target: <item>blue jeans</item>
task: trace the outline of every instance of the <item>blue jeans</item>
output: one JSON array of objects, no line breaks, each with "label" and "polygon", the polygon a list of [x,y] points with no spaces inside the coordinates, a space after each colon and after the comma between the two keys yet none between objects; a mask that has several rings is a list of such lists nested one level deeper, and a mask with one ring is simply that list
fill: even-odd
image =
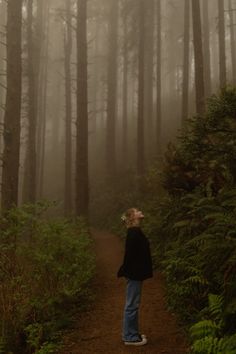
[{"label": "blue jeans", "polygon": [[126,297],[126,301],[124,310],[123,327],[123,341],[135,341],[139,339],[138,311],[141,299],[142,281],[138,281],[132,280],[126,278],[127,280]]}]

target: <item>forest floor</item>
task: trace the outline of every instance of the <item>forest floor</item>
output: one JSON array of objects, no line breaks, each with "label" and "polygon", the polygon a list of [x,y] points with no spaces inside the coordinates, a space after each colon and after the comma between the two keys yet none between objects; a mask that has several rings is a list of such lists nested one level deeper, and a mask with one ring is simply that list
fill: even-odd
[{"label": "forest floor", "polygon": [[124,249],[123,243],[118,237],[107,232],[97,231],[92,230],[92,235],[95,242],[96,259],[97,265],[97,273],[93,285],[96,299],[86,311],[79,315],[75,320],[75,325],[64,333],[63,340],[64,345],[58,354],[121,354],[125,353],[166,354],[183,354],[188,353],[188,345],[183,331],[177,324],[176,317],[166,309],[165,296],[165,286],[163,277],[161,273],[155,272],[154,277],[143,282],[143,286],[139,320],[140,324],[140,332],[146,334],[148,342],[145,346],[139,347],[124,346],[121,337],[123,311],[125,299],[125,292],[126,282],[124,278],[117,278],[116,275],[118,269],[122,262]]}]

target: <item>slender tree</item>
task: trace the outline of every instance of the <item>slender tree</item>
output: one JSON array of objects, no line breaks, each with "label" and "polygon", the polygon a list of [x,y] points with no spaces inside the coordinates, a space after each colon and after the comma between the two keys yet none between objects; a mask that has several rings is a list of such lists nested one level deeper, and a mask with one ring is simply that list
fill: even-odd
[{"label": "slender tree", "polygon": [[106,152],[107,171],[110,176],[114,175],[116,168],[116,125],[117,103],[117,74],[118,40],[118,0],[110,0],[109,32],[109,38],[108,69],[107,106],[107,119]]},{"label": "slender tree", "polygon": [[144,0],[139,0],[139,37],[138,60],[138,111],[137,134],[137,172],[139,176],[143,175],[145,171],[145,164],[144,143],[144,71],[145,67],[144,58],[144,51],[145,29],[145,4]]},{"label": "slender tree", "polygon": [[[6,92],[5,73],[5,62],[4,64],[5,50],[6,49],[5,42],[6,38],[5,37],[5,21],[6,11],[5,4],[4,2],[0,2],[0,52],[0,166],[2,165],[1,156],[2,158],[3,138],[3,128],[4,108],[4,97]],[[0,181],[1,179],[1,172],[0,174]]]},{"label": "slender tree", "polygon": [[153,132],[154,134],[153,125],[153,92],[154,84],[153,86],[154,72],[154,64],[153,66],[154,58],[154,4],[154,0],[149,0],[148,5],[146,11],[146,30],[145,51],[146,55],[145,60],[145,105],[146,129],[147,138],[148,136],[147,142],[148,156],[151,155],[153,148]]},{"label": "slender tree", "polygon": [[157,0],[157,51],[156,82],[156,90],[157,94],[156,101],[157,110],[156,115],[156,138],[157,154],[160,155],[161,153],[161,123],[162,119],[161,100],[161,93],[162,89],[161,84],[161,55],[162,51],[161,44],[161,8],[162,10],[161,1],[163,0]]},{"label": "slender tree", "polygon": [[219,76],[220,86],[221,88],[226,86],[226,64],[225,45],[225,28],[224,9],[224,0],[218,0],[218,7],[219,27]]},{"label": "slender tree", "polygon": [[184,126],[185,122],[188,117],[189,94],[189,60],[190,38],[190,5],[189,0],[185,0],[184,11],[184,41],[183,62],[183,71],[182,102],[182,127]]},{"label": "slender tree", "polygon": [[196,102],[196,110],[198,114],[203,114],[205,111],[205,97],[204,74],[203,56],[202,35],[201,21],[200,10],[200,0],[192,0],[192,11],[193,33],[194,56],[195,70],[195,80]]},{"label": "slender tree", "polygon": [[71,0],[67,0],[66,5],[66,27],[64,35],[64,41],[65,57],[64,61],[65,79],[65,105],[66,109],[65,128],[65,181],[64,192],[65,194],[64,199],[65,215],[70,215],[72,210],[72,130],[72,103],[71,80],[71,64],[72,42],[72,23],[71,4]]},{"label": "slender tree", "polygon": [[235,27],[234,18],[234,13],[235,9],[232,8],[232,0],[228,0],[228,5],[230,24],[229,23],[230,29],[230,40],[231,52],[232,70],[233,80],[233,84],[236,85],[236,55],[235,38],[235,34],[234,25]]},{"label": "slender tree", "polygon": [[36,50],[35,33],[33,28],[35,25],[33,15],[33,0],[28,0],[27,7],[27,35],[28,69],[28,118],[29,122],[28,139],[28,143],[26,157],[26,168],[25,179],[27,188],[24,189],[27,194],[25,200],[34,203],[36,200],[36,135],[37,113],[37,76],[38,72],[36,66]]},{"label": "slender tree", "polygon": [[203,3],[203,43],[204,63],[204,68],[205,86],[205,90],[206,96],[210,96],[211,92],[211,78],[210,49],[210,40],[209,19],[209,2],[205,0],[203,0],[202,5]]},{"label": "slender tree", "polygon": [[48,62],[49,40],[49,24],[50,20],[49,11],[49,2],[44,0],[43,5],[43,17],[44,21],[43,25],[44,31],[44,37],[45,39],[42,44],[42,56],[40,68],[39,83],[39,93],[38,116],[37,142],[38,150],[38,166],[37,170],[38,174],[37,178],[38,182],[38,197],[42,199],[43,193],[44,172],[45,148],[46,122],[47,95],[48,85]]},{"label": "slender tree", "polygon": [[128,144],[127,137],[128,139],[127,133],[128,133],[127,129],[128,109],[128,60],[128,18],[126,12],[123,17],[124,38],[123,47],[123,124],[122,135],[123,139],[122,146],[122,159],[124,164],[126,164],[127,158],[127,150]]},{"label": "slender tree", "polygon": [[77,215],[87,215],[88,213],[89,196],[88,165],[88,110],[87,87],[87,0],[77,0],[77,123],[76,168],[76,211]]},{"label": "slender tree", "polygon": [[7,53],[7,84],[6,103],[4,121],[4,140],[3,163],[2,188],[2,208],[10,208],[13,204],[17,205],[18,201],[18,185],[20,145],[21,98],[22,68],[21,47],[22,9],[22,0],[8,0],[7,5],[7,24],[6,31]]}]

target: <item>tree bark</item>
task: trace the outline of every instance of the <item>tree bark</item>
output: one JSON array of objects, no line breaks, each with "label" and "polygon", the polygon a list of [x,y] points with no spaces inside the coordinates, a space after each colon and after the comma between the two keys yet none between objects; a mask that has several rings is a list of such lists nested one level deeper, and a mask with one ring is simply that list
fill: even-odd
[{"label": "tree bark", "polygon": [[48,67],[49,31],[49,24],[50,20],[49,16],[49,3],[44,1],[44,16],[45,20],[44,24],[45,32],[45,40],[43,44],[42,51],[43,54],[41,63],[39,81],[39,96],[38,115],[39,119],[38,120],[39,124],[38,125],[37,135],[38,157],[38,197],[42,199],[43,193],[44,182],[45,148],[46,122],[47,95]]},{"label": "tree bark", "polygon": [[200,10],[200,4],[199,0],[192,0],[192,11],[193,33],[194,56],[195,66],[195,78],[196,100],[196,112],[199,114],[203,114],[205,111],[205,97],[204,74],[203,56],[202,37],[201,21]]},{"label": "tree bark", "polygon": [[225,45],[225,29],[224,10],[224,0],[218,0],[218,6],[219,26],[219,77],[220,87],[222,88],[226,86],[226,64]]},{"label": "tree bark", "polygon": [[185,0],[184,11],[184,50],[183,55],[183,71],[182,102],[182,128],[184,127],[186,120],[188,117],[189,94],[189,60],[190,38],[190,5],[189,0]]},{"label": "tree bark", "polygon": [[124,166],[125,167],[126,167],[127,155],[127,146],[128,148],[127,139],[127,133],[128,133],[127,129],[128,121],[127,123],[128,115],[128,31],[127,16],[125,13],[124,17],[123,22],[124,20],[123,26],[124,30],[123,55],[123,117],[122,136],[123,140],[122,145],[122,159]]},{"label": "tree bark", "polygon": [[162,89],[161,84],[161,54],[162,50],[161,45],[161,0],[157,0],[157,60],[156,81],[156,87],[157,91],[156,104],[157,108],[156,117],[156,139],[157,155],[161,156],[161,124],[162,120],[161,101],[161,93]]},{"label": "tree bark", "polygon": [[28,77],[28,120],[29,124],[28,135],[28,143],[26,155],[25,172],[25,190],[24,201],[35,203],[36,199],[36,135],[37,113],[37,78],[36,78],[38,71],[36,65],[36,37],[33,31],[34,24],[33,15],[33,0],[28,0],[27,7],[27,41],[28,63],[27,71]]},{"label": "tree bark", "polygon": [[145,24],[146,28],[145,33],[146,31],[145,60],[145,64],[146,70],[145,77],[146,75],[145,84],[145,112],[144,114],[146,118],[146,130],[145,128],[147,139],[147,148],[146,146],[148,152],[147,156],[151,156],[153,152],[153,142],[154,138],[153,121],[153,94],[154,64],[153,66],[154,58],[154,0],[149,0],[146,6],[146,15]]},{"label": "tree bark", "polygon": [[210,43],[209,38],[210,34],[209,27],[209,12],[208,5],[209,7],[208,1],[204,0],[203,1],[203,43],[204,63],[205,83],[205,89],[206,95],[208,98],[211,94],[211,73],[210,54]]},{"label": "tree bark", "polygon": [[65,215],[67,216],[71,215],[72,209],[72,105],[71,82],[71,64],[72,42],[72,24],[71,5],[71,1],[67,0],[66,5],[66,28],[64,36],[65,60],[64,58],[65,81],[65,105],[66,109],[65,126],[65,170],[64,203],[64,207]]},{"label": "tree bark", "polygon": [[88,120],[87,75],[87,0],[77,0],[77,77],[77,129],[76,164],[76,210],[77,216],[81,215],[86,216],[88,215],[89,198],[88,163]]},{"label": "tree bark", "polygon": [[114,176],[116,169],[116,126],[117,104],[117,68],[118,46],[118,0],[111,0],[110,3],[109,35],[109,43],[108,66],[108,85],[107,108],[107,120],[106,151],[106,155],[107,171],[109,176]]},{"label": "tree bark", "polygon": [[[6,39],[4,34],[3,32],[0,36],[2,43],[0,43],[0,179],[1,181],[2,160],[3,139],[3,129],[4,109],[4,100],[6,92],[5,91],[6,82],[5,77],[5,70],[6,70],[4,61],[5,53],[6,48],[5,48],[4,44],[3,44]],[[0,24],[1,28],[5,28],[6,12],[6,5],[4,2],[0,2]]]},{"label": "tree bark", "polygon": [[6,104],[4,122],[4,140],[3,163],[2,190],[2,208],[7,209],[18,203],[18,190],[19,168],[20,144],[20,132],[21,114],[22,70],[21,47],[21,41],[22,37],[21,33],[22,25],[22,0],[8,0],[7,7],[7,30],[6,34],[7,50],[7,83]]},{"label": "tree bark", "polygon": [[145,5],[144,0],[139,0],[139,37],[138,60],[138,107],[137,142],[137,172],[139,176],[143,175],[145,171],[145,164],[144,143],[144,68],[145,70],[144,63],[144,49],[145,27]]},{"label": "tree bark", "polygon": [[232,68],[233,84],[236,85],[236,53],[235,42],[235,38],[234,25],[235,27],[234,20],[234,13],[232,7],[232,0],[228,0],[228,4],[230,23],[230,36],[231,54]]}]

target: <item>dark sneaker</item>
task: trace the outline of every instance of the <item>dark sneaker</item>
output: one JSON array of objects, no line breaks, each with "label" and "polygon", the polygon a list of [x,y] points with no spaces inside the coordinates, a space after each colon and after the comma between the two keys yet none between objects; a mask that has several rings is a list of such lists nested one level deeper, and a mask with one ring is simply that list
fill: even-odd
[{"label": "dark sneaker", "polygon": [[126,345],[141,346],[147,344],[147,339],[148,338],[144,337],[144,335],[141,335],[140,339],[139,339],[135,341],[125,341],[124,344]]}]

